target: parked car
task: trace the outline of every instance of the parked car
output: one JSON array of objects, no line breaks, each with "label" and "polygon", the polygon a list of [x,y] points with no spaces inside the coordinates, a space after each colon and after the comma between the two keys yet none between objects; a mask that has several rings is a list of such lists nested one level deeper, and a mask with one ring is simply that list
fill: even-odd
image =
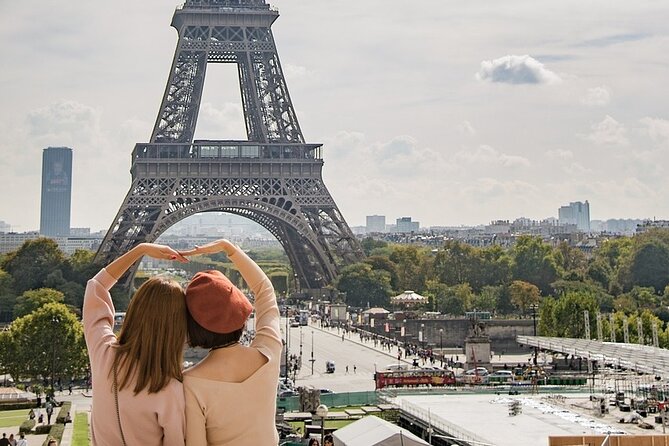
[{"label": "parked car", "polygon": [[297,391],[293,390],[286,390],[281,392],[277,395],[280,397],[289,397],[298,396],[299,394]]},{"label": "parked car", "polygon": [[334,373],[335,371],[335,365],[334,361],[329,360],[327,361],[326,362],[326,372],[329,373]]},{"label": "parked car", "polygon": [[324,388],[320,388],[322,389],[319,389],[321,394],[329,394],[334,392],[330,389]]},{"label": "parked car", "polygon": [[409,365],[405,363],[392,363],[394,364],[389,364],[385,366],[384,370],[396,371],[403,370],[409,370]]},{"label": "parked car", "polygon": [[509,370],[500,370],[488,375],[488,377],[491,381],[498,382],[508,382],[513,380],[514,378],[513,372]]},{"label": "parked car", "polygon": [[463,373],[466,375],[474,375],[485,376],[489,375],[489,374],[488,370],[484,367],[477,367],[474,369],[470,369]]}]

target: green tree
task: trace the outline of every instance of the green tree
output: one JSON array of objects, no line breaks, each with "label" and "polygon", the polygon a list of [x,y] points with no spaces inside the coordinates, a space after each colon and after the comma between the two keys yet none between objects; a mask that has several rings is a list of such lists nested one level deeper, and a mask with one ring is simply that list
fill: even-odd
[{"label": "green tree", "polygon": [[374,271],[369,264],[363,263],[356,263],[343,268],[341,273],[337,281],[336,286],[339,291],[346,293],[347,304],[356,307],[387,307],[389,304],[389,298],[391,293],[390,282],[390,274],[386,271]]},{"label": "green tree", "polygon": [[16,302],[16,296],[13,287],[13,279],[11,275],[0,269],[0,321],[8,322],[12,320],[13,308]]},{"label": "green tree", "polygon": [[372,237],[365,237],[361,242],[362,247],[364,252],[367,256],[372,255],[378,251],[380,251],[388,247],[388,242],[373,239]]},{"label": "green tree", "polygon": [[669,245],[660,240],[654,239],[643,243],[634,249],[631,259],[630,268],[630,272],[631,286],[652,287],[656,290],[663,290],[669,283]]},{"label": "green tree", "polygon": [[494,312],[496,310],[499,298],[500,291],[499,287],[485,286],[478,295],[475,295],[472,303],[472,307],[478,310]]},{"label": "green tree", "polygon": [[558,277],[557,270],[557,266],[550,246],[542,242],[540,238],[529,236],[520,236],[512,250],[514,259],[512,274],[513,280],[520,280],[534,284],[546,295],[551,292],[551,285]]},{"label": "green tree", "polygon": [[22,295],[18,297],[14,309],[14,317],[17,318],[28,315],[36,310],[49,303],[64,303],[64,296],[62,292],[48,288],[41,288],[39,289],[26,291]]},{"label": "green tree", "polygon": [[462,316],[464,312],[471,309],[474,296],[472,289],[467,283],[455,285],[450,287],[438,282],[430,282],[430,293],[435,296],[435,300],[438,311],[445,314],[449,314],[457,316]]},{"label": "green tree", "polygon": [[588,262],[584,253],[580,249],[570,246],[567,242],[563,241],[554,249],[554,257],[559,270],[564,278],[568,280],[582,280],[585,274]]},{"label": "green tree", "polygon": [[596,315],[598,312],[598,307],[596,299],[592,294],[584,292],[569,292],[556,300],[553,309],[554,330],[555,336],[573,338],[585,338],[584,310],[589,312],[590,329],[591,333],[596,333]]},{"label": "green tree", "polygon": [[20,294],[27,290],[44,287],[46,278],[55,270],[62,268],[66,258],[54,240],[46,238],[39,238],[27,241],[16,251],[8,254],[0,265],[1,268],[13,277],[15,293]]},{"label": "green tree", "polygon": [[409,290],[422,291],[425,286],[426,275],[425,266],[421,252],[418,247],[411,245],[394,245],[389,258],[396,266],[398,281],[400,289],[397,291]]},{"label": "green tree", "polygon": [[492,286],[505,285],[511,280],[512,259],[508,252],[504,250],[498,245],[479,250],[479,265],[473,272],[470,278],[470,283],[475,291],[481,290],[487,286]]},{"label": "green tree", "polygon": [[539,288],[535,285],[526,281],[515,280],[508,286],[511,301],[518,309],[521,315],[525,315],[528,308],[532,305],[538,305],[541,295]]},{"label": "green tree", "polygon": [[471,246],[456,240],[448,240],[444,245],[436,254],[433,263],[434,273],[439,280],[443,283],[450,286],[456,285],[468,282],[478,266],[475,249]]},{"label": "green tree", "polygon": [[370,256],[365,259],[364,262],[370,265],[373,270],[383,270],[388,272],[390,276],[391,284],[391,288],[399,292],[404,291],[405,290],[400,290],[400,283],[397,270],[397,265],[391,261],[388,257],[379,255],[373,255],[375,256]]},{"label": "green tree", "polygon": [[83,327],[74,314],[62,303],[48,303],[30,314],[16,319],[0,337],[0,353],[3,366],[12,376],[16,380],[27,378],[33,381],[52,376],[59,378],[83,376],[88,365],[88,361],[83,332]]}]

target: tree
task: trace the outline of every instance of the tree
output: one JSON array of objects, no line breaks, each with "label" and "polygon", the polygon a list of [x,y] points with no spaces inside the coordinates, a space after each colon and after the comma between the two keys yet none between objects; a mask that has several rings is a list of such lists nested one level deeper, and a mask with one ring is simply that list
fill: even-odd
[{"label": "tree", "polygon": [[73,313],[62,303],[47,303],[32,313],[16,319],[0,337],[0,352],[3,368],[9,372],[15,380],[26,378],[34,381],[52,376],[58,378],[83,376],[88,366],[88,361],[83,332],[83,326]]},{"label": "tree", "polygon": [[570,246],[566,241],[562,241],[557,247],[554,252],[554,258],[563,278],[570,280],[579,280],[583,279],[587,265],[587,259],[584,253],[580,249]]},{"label": "tree", "polygon": [[397,271],[397,266],[387,257],[379,255],[373,255],[375,256],[370,256],[365,259],[364,262],[370,265],[373,270],[383,270],[388,272],[390,276],[391,284],[391,288],[400,292],[405,290],[400,290],[399,279]]},{"label": "tree", "polygon": [[379,250],[382,250],[388,246],[388,243],[384,241],[376,240],[371,237],[367,237],[362,240],[361,244],[364,252],[367,255],[373,255],[372,253]]},{"label": "tree", "polygon": [[577,338],[585,338],[584,310],[589,312],[590,330],[592,334],[596,329],[596,316],[598,309],[596,298],[592,294],[584,292],[569,292],[555,300],[552,318],[554,322],[554,326],[551,331],[558,337]]},{"label": "tree", "polygon": [[513,279],[532,283],[538,287],[542,293],[548,295],[551,291],[551,285],[557,278],[557,267],[550,246],[542,242],[540,238],[529,236],[520,236],[516,244],[513,249],[514,260],[512,274]]},{"label": "tree", "polygon": [[62,292],[48,288],[39,288],[41,289],[27,291],[17,298],[16,304],[14,308],[14,317],[16,318],[28,315],[29,314],[43,306],[49,303],[64,303],[64,296]]},{"label": "tree", "polygon": [[426,274],[421,254],[417,246],[410,245],[394,245],[389,258],[396,266],[397,275],[400,289],[397,291],[410,290],[422,291],[425,285]]},{"label": "tree", "polygon": [[0,267],[12,276],[14,281],[14,288],[17,294],[23,293],[24,291],[43,287],[46,279],[54,270],[61,269],[65,261],[65,257],[54,240],[46,238],[39,238],[27,241],[16,251],[8,254],[4,259]]},{"label": "tree", "polygon": [[472,303],[472,307],[478,310],[494,312],[497,307],[500,291],[499,287],[485,286],[478,295],[475,295]]},{"label": "tree", "polygon": [[16,296],[13,290],[13,279],[11,275],[0,269],[0,321],[7,322],[11,321],[13,312],[13,309],[16,302]]},{"label": "tree", "polygon": [[525,315],[527,309],[532,305],[538,304],[540,299],[541,293],[538,287],[531,283],[518,280],[514,280],[508,287],[511,301],[520,311],[521,315]]},{"label": "tree", "polygon": [[669,246],[661,241],[653,239],[646,242],[635,248],[631,257],[630,272],[631,286],[653,287],[656,290],[663,290],[669,283]]},{"label": "tree", "polygon": [[445,284],[451,286],[469,282],[478,265],[477,265],[475,249],[471,246],[459,241],[454,240],[450,240],[444,243],[443,249],[438,250],[435,256],[433,264],[434,272],[437,278]]},{"label": "tree", "polygon": [[466,283],[449,287],[444,284],[436,282],[430,282],[430,294],[434,295],[437,308],[440,312],[457,316],[462,316],[464,312],[471,309],[474,295],[470,286]]},{"label": "tree", "polygon": [[476,268],[471,277],[470,283],[475,291],[481,290],[487,286],[492,286],[505,285],[511,280],[512,260],[508,252],[503,250],[500,246],[496,245],[479,251],[479,264]]},{"label": "tree", "polygon": [[390,283],[390,274],[386,271],[374,271],[369,264],[363,263],[356,263],[343,268],[336,285],[337,289],[341,292],[346,293],[346,300],[348,305],[356,307],[378,306],[381,307],[388,306],[391,292]]}]

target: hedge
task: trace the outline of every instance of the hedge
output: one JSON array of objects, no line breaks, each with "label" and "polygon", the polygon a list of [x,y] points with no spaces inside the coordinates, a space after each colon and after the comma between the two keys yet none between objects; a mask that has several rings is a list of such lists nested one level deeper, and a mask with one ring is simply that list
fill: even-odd
[{"label": "hedge", "polygon": [[19,429],[19,433],[29,434],[31,431],[34,427],[36,423],[36,419],[27,419],[20,425]]}]

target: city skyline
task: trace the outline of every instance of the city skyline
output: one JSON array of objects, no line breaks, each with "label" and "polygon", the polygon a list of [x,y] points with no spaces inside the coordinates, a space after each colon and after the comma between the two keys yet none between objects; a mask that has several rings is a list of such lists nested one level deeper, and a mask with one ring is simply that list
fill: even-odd
[{"label": "city skyline", "polygon": [[[324,180],[350,226],[359,226],[373,213],[395,218],[411,216],[423,226],[473,225],[523,216],[537,220],[556,215],[559,205],[587,199],[592,204],[591,219],[668,217],[669,180],[662,170],[669,157],[669,116],[665,106],[669,93],[658,87],[669,74],[663,55],[669,47],[669,37],[664,25],[669,17],[669,5],[648,1],[633,5],[621,2],[564,2],[557,6],[545,2],[471,3],[466,5],[428,0],[417,6],[376,1],[341,6],[319,0],[305,4],[277,1],[281,16],[273,27],[291,96],[307,141],[324,143]],[[157,113],[177,35],[168,25],[176,4],[152,0],[136,5],[90,4],[79,1],[4,3],[0,54],[16,62],[2,71],[7,105],[0,114],[0,174],[5,180],[0,217],[20,232],[39,227],[40,156],[46,146],[74,146],[77,162],[73,172],[72,226],[107,230],[130,183],[130,154],[135,143],[147,141]],[[218,137],[245,138],[237,84],[229,66],[214,66],[208,73],[196,138]],[[121,34],[116,24],[126,23]]]}]

